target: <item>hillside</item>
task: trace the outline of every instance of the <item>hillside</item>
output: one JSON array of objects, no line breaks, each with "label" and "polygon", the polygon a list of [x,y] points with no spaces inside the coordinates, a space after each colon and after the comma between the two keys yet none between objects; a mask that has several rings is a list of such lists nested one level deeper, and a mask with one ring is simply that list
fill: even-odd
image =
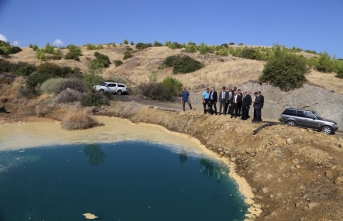
[{"label": "hillside", "polygon": [[[202,55],[198,53],[188,53],[181,51],[184,49],[171,49],[165,46],[159,47],[151,47],[133,53],[133,57],[127,60],[123,60],[124,64],[118,67],[113,64],[113,60],[122,60],[125,51],[127,46],[123,45],[117,45],[117,47],[110,47],[104,46],[104,49],[98,50],[87,50],[85,46],[81,47],[83,56],[80,56],[80,62],[72,60],[51,60],[50,62],[58,64],[62,66],[79,67],[83,72],[87,72],[88,68],[87,66],[90,61],[95,58],[93,54],[97,51],[108,56],[112,63],[103,73],[103,77],[109,80],[116,76],[124,77],[130,87],[137,86],[143,82],[147,82],[152,71],[158,72],[158,82],[168,76],[172,76],[181,81],[188,88],[192,90],[202,89],[207,86],[215,86],[217,89],[223,86],[236,85],[249,81],[256,82],[262,73],[265,62],[261,61],[246,59],[231,56],[218,56],[214,54],[210,54]],[[205,67],[192,73],[174,75],[171,68],[157,69],[166,57],[178,54],[186,54],[195,59],[203,63]],[[336,78],[334,73],[322,73],[312,69],[306,77],[309,85],[315,85],[337,93],[343,94],[343,79]],[[24,50],[12,56],[7,60],[11,62],[16,62],[20,61],[27,62],[38,65],[43,62],[36,58],[35,53],[31,48],[21,48]],[[69,49],[62,49],[62,54],[66,54]],[[303,53],[307,58],[314,55]],[[129,46],[134,50],[136,46]]]}]

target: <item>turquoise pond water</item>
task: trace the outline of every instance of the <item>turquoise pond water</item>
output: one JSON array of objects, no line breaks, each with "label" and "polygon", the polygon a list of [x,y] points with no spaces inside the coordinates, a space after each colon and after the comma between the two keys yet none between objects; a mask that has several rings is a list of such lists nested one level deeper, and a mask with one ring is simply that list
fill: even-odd
[{"label": "turquoise pond water", "polygon": [[236,185],[227,175],[229,169],[224,165],[206,157],[178,150],[173,147],[145,142],[120,142],[116,143],[91,144],[83,145],[79,144],[33,148],[22,150],[0,151],[0,220],[9,221],[25,221],[29,220],[40,221],[77,221],[86,220],[82,214],[89,212],[99,216],[96,220],[111,221],[203,221],[218,221],[243,220],[247,207],[237,189]]}]

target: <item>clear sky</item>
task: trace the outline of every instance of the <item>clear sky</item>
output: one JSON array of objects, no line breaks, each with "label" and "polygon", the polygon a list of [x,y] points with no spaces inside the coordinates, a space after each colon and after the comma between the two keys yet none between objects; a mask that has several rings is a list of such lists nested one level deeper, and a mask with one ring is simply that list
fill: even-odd
[{"label": "clear sky", "polygon": [[339,58],[343,58],[343,0],[250,0],[175,0],[171,1],[145,0],[129,0],[123,1],[105,0],[0,0],[0,39],[5,39],[12,44],[24,47],[35,43],[39,46],[43,46],[48,42],[59,46],[71,44],[82,45],[89,43],[97,44],[114,42],[119,44],[125,39],[135,42],[152,43],[156,40],[163,43],[168,40],[173,42],[186,43],[190,41],[197,43],[218,44],[234,42],[236,44],[270,46],[277,43],[289,47],[293,46],[320,52],[328,52],[331,56],[335,55]]}]

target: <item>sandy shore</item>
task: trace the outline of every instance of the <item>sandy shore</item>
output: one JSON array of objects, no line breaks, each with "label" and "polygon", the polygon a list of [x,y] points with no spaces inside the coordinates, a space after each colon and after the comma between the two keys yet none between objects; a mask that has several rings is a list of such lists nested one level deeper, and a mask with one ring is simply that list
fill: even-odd
[{"label": "sandy shore", "polygon": [[235,165],[226,158],[221,158],[216,154],[208,149],[197,139],[185,134],[170,131],[163,127],[158,125],[142,123],[136,124],[128,120],[112,117],[97,117],[98,121],[105,125],[85,130],[67,131],[62,129],[58,121],[53,122],[49,121],[45,122],[19,123],[6,123],[0,125],[0,150],[21,149],[40,146],[79,143],[113,142],[134,140],[138,140],[161,143],[175,147],[178,149],[202,155],[206,155],[224,163],[230,167],[230,171],[229,175],[237,183],[239,190],[244,197],[244,201],[250,206],[246,215],[249,221],[252,213],[256,217],[262,212],[259,205],[255,205],[252,199],[254,196],[250,187],[246,180],[235,173]]}]

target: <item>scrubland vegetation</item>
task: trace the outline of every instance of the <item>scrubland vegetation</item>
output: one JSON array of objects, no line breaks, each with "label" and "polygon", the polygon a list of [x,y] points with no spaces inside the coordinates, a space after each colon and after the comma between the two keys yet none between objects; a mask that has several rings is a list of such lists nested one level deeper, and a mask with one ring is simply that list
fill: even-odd
[{"label": "scrubland vegetation", "polygon": [[67,130],[88,129],[86,128],[90,128],[99,125],[98,121],[94,118],[89,115],[86,110],[82,110],[84,111],[69,112],[68,114],[62,122],[62,127]]},{"label": "scrubland vegetation", "polygon": [[[165,46],[173,50],[177,49],[183,53],[166,57],[159,65],[158,69],[172,68],[174,74],[188,74],[202,69],[205,65],[190,55],[197,53],[203,55],[210,54],[220,56],[231,56],[254,60],[264,61],[265,65],[259,80],[261,82],[268,82],[286,91],[301,87],[306,81],[306,75],[312,69],[325,73],[335,72],[339,78],[343,78],[343,60],[330,57],[327,52],[321,53],[294,47],[290,49],[280,45],[275,45],[271,47],[254,47],[246,46],[242,43],[236,45],[232,42],[219,45],[209,45],[202,43],[198,45],[190,41],[188,44],[168,41],[163,44],[157,41],[152,44],[140,42],[136,44],[125,39],[123,43],[125,48],[122,60],[113,60],[114,65],[118,67],[135,56],[135,52],[148,48]],[[92,86],[109,79],[102,79],[102,72],[111,65],[110,57],[97,51],[93,54],[95,58],[87,62],[89,70],[82,74],[80,69],[76,67],[61,66],[47,60],[58,60],[62,59],[80,61],[80,56],[83,56],[81,47],[72,44],[67,46],[68,52],[63,55],[61,49],[49,44],[40,49],[36,44],[30,44],[30,48],[36,52],[36,57],[45,62],[38,65],[21,61],[11,64],[10,59],[0,60],[0,72],[8,72],[27,77],[26,86],[21,87],[17,96],[31,98],[43,94],[53,94],[56,102],[61,103],[80,101],[82,106],[95,106],[108,105],[113,96],[109,94],[102,94],[92,93]],[[182,83],[172,77],[168,77],[157,83],[158,75],[157,71],[151,71],[148,83],[143,83],[136,88],[129,86],[129,92],[135,94],[140,93],[147,98],[165,101],[172,101],[181,91]],[[0,40],[0,55],[5,56],[22,51],[19,47],[14,47],[7,43]],[[103,45],[85,44],[87,50],[100,50],[104,49]],[[117,76],[109,81],[126,83],[127,79],[121,76]],[[116,43],[108,43],[106,48],[116,47]]]}]

